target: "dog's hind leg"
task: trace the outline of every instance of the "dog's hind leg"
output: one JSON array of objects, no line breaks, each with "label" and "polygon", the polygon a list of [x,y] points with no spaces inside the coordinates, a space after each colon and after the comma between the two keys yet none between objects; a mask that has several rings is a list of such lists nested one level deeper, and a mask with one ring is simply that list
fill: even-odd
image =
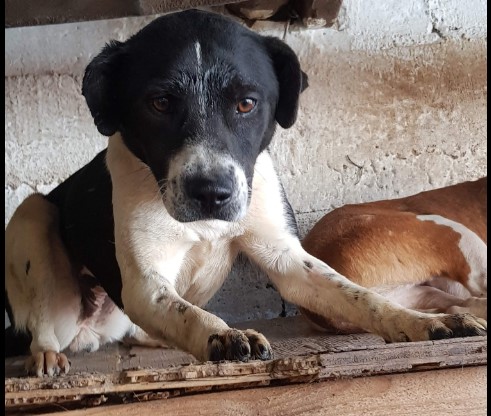
[{"label": "dog's hind leg", "polygon": [[460,290],[452,290],[459,293],[450,293],[437,287],[434,287],[429,284],[415,285],[404,285],[391,291],[386,296],[383,292],[381,294],[398,303],[408,308],[429,313],[439,313],[456,314],[469,313],[480,318],[487,320],[487,298],[477,297],[473,296],[462,286],[457,282],[451,281],[448,282],[455,285],[460,285]]},{"label": "dog's hind leg", "polygon": [[472,295],[481,298],[487,296],[487,245],[476,233],[463,225],[459,223],[438,215],[420,215],[416,218],[421,221],[430,221],[441,227],[447,227],[447,232],[453,232],[460,236],[457,245],[462,257],[465,259],[468,271],[461,282]]},{"label": "dog's hind leg", "polygon": [[6,291],[12,311],[13,324],[16,331],[29,331],[33,337],[30,347],[32,356],[27,359],[26,368],[30,374],[41,376],[44,374],[51,375],[61,372],[68,372],[69,368],[68,358],[60,352],[70,343],[77,332],[77,321],[80,311],[80,296],[69,259],[59,235],[57,208],[46,200],[42,195],[36,194],[27,198],[16,210],[6,229],[5,267],[6,283]]}]

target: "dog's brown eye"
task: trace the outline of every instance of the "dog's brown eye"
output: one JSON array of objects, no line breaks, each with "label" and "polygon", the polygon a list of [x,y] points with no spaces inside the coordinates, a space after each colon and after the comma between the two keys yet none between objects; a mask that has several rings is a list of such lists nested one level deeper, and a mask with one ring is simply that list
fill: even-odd
[{"label": "dog's brown eye", "polygon": [[256,104],[256,100],[252,98],[245,98],[240,101],[239,102],[237,106],[237,112],[240,113],[245,114],[250,112],[255,108]]},{"label": "dog's brown eye", "polygon": [[164,113],[168,111],[170,106],[169,101],[167,98],[163,97],[158,97],[153,99],[152,103],[155,109],[160,112]]}]

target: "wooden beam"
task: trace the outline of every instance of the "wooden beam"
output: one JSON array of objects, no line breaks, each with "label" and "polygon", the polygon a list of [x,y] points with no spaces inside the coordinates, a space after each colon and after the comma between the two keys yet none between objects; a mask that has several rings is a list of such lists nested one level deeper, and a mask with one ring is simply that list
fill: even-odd
[{"label": "wooden beam", "polygon": [[228,3],[233,3],[241,0],[35,0],[5,0],[5,28],[24,26],[44,25],[118,18],[132,16],[140,16],[165,13],[197,7],[218,6]]},{"label": "wooden beam", "polygon": [[[89,355],[80,354],[72,356],[74,374],[52,378],[27,378],[11,377],[5,379],[5,409],[23,408],[54,403],[61,405],[73,403],[99,403],[105,400],[131,400],[139,397],[166,397],[213,390],[227,390],[249,387],[297,383],[354,377],[478,365],[484,365],[487,361],[487,337],[479,337],[410,343],[386,344],[381,338],[368,334],[342,336],[328,335],[310,332],[298,319],[280,319],[242,325],[258,328],[269,337],[277,358],[270,361],[252,361],[248,363],[226,362],[218,363],[198,363],[189,355],[176,350],[138,349],[117,346]],[[114,363],[97,372],[82,372],[77,361]],[[6,372],[14,364],[6,361]],[[167,359],[157,361],[167,354]]]},{"label": "wooden beam", "polygon": [[65,412],[63,416],[118,416],[165,415],[182,416],[203,414],[227,416],[242,415],[322,415],[331,414],[339,416],[362,415],[392,416],[402,414],[406,416],[436,415],[457,416],[485,415],[487,408],[487,371],[485,366],[443,370],[352,379],[340,379],[326,382],[268,388],[240,390],[187,397],[178,397],[171,400],[161,400],[95,408]]}]

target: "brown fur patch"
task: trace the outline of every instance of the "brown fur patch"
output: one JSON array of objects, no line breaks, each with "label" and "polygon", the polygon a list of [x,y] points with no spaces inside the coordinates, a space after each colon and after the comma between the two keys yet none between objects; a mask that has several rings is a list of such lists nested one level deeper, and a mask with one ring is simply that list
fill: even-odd
[{"label": "brown fur patch", "polygon": [[438,215],[460,223],[473,231],[486,242],[487,178],[461,184],[426,192],[405,198],[354,205],[347,205],[331,212],[322,218],[305,237],[303,245],[307,252],[323,261],[340,273],[361,286],[370,287],[386,284],[420,283],[432,276],[443,276],[466,285],[470,269],[458,245],[461,236],[448,226],[440,225],[430,221],[421,221],[415,216],[429,214]]}]

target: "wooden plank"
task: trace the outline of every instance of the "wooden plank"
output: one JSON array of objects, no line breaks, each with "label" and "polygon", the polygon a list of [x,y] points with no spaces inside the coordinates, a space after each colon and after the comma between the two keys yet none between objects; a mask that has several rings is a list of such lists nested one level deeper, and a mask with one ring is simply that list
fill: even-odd
[{"label": "wooden plank", "polygon": [[[275,358],[283,358],[302,355],[324,351],[349,351],[359,349],[367,349],[377,345],[386,345],[382,338],[372,334],[334,335],[314,331],[302,316],[291,317],[240,323],[234,326],[240,329],[254,328],[267,336],[273,347]],[[118,344],[103,346],[97,353],[80,353],[74,354],[67,351],[67,355],[71,362],[72,373],[89,373],[93,372],[106,374],[120,371],[124,369],[145,368],[165,368],[178,365],[183,365],[197,362],[192,355],[175,349],[158,349],[139,347],[128,347]],[[5,378],[25,376],[24,365],[25,357],[13,357],[5,360]]]},{"label": "wooden plank", "polygon": [[256,389],[241,390],[154,401],[111,406],[65,412],[65,416],[139,416],[148,414],[182,416],[198,414],[227,416],[272,415],[292,416],[333,414],[338,416],[355,415],[371,415],[384,416],[403,415],[408,416],[435,415],[458,416],[484,416],[487,410],[487,381],[486,366],[468,368],[371,377],[328,381],[319,383]]},{"label": "wooden plank", "polygon": [[[115,345],[96,353],[71,355],[73,374],[57,378],[30,378],[8,377],[5,381],[5,405],[7,409],[24,408],[50,403],[62,404],[96,402],[109,398],[113,400],[130,400],[137,397],[165,397],[214,390],[227,390],[248,387],[295,383],[402,372],[418,371],[429,368],[436,369],[487,364],[487,337],[475,337],[426,342],[386,344],[381,338],[368,334],[359,334],[347,336],[331,335],[313,332],[300,318],[245,323],[241,325],[259,329],[270,339],[275,353],[275,359],[267,362],[253,361],[246,363],[227,362],[217,363],[198,363],[188,354],[175,350],[133,348]],[[6,374],[13,374],[23,361],[16,357],[15,361],[6,360]]]},{"label": "wooden plank", "polygon": [[141,16],[165,13],[197,7],[219,6],[228,3],[233,3],[241,0],[175,0],[171,1],[151,0],[41,0],[35,1],[29,0],[5,0],[5,28],[65,23],[119,18],[133,16]]}]

